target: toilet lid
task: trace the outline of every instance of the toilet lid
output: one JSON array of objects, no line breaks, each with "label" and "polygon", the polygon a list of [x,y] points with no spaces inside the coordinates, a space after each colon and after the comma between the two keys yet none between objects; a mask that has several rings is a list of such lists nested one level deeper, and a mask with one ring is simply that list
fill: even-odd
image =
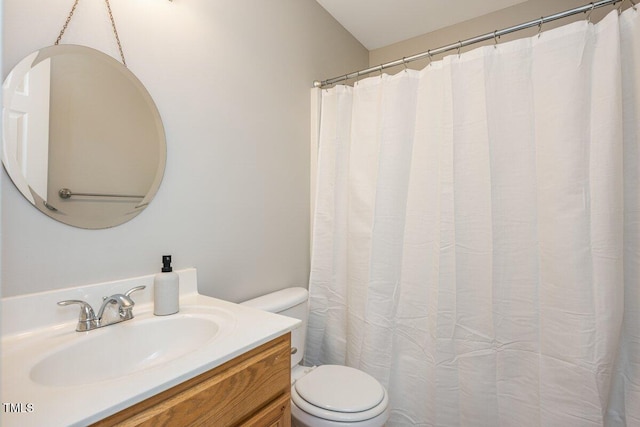
[{"label": "toilet lid", "polygon": [[330,411],[348,413],[356,413],[366,411],[379,405],[385,396],[385,391],[381,384],[374,378],[366,373],[350,367],[334,365],[321,365],[294,383],[294,387],[298,395],[307,402],[316,407]]}]

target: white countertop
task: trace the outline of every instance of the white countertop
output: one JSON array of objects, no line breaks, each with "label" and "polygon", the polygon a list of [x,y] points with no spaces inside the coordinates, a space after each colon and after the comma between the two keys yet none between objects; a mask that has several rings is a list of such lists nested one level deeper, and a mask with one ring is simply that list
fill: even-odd
[{"label": "white countertop", "polygon": [[[197,294],[197,278],[195,269],[180,270],[180,312],[172,316],[190,316],[202,309],[219,315],[221,328],[216,337],[195,350],[173,360],[116,378],[76,385],[46,386],[32,380],[30,373],[32,367],[59,348],[96,333],[109,333],[109,329],[121,327],[131,322],[153,320],[153,275],[82,287],[2,299],[2,358],[1,397],[3,405],[0,421],[1,426],[83,426],[97,421],[222,364],[241,354],[288,332],[300,325],[300,321]],[[64,299],[81,299],[92,304],[96,312],[102,295],[111,295],[142,284],[148,286],[145,290],[131,295],[135,302],[134,319],[92,331],[79,333],[75,331],[79,306],[59,307],[54,303]],[[117,352],[119,348],[105,348],[104,352]]]}]

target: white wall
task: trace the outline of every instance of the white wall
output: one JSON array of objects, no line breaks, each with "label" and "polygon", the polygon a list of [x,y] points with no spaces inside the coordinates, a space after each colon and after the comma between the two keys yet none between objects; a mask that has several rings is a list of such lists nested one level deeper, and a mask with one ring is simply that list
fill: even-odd
[{"label": "white wall", "polygon": [[[306,285],[309,271],[309,91],[312,81],[366,67],[369,53],[343,29],[313,0],[110,0],[128,66],[146,86],[162,114],[167,136],[168,156],[164,180],[154,201],[143,213],[124,225],[104,230],[82,230],[58,223],[33,208],[16,190],[3,169],[1,178],[2,228],[2,295],[10,296],[153,273],[160,269],[161,254],[173,254],[174,268],[197,267],[201,293],[236,301],[294,284]],[[74,0],[4,0],[2,65],[4,77],[17,62],[32,51],[53,44]],[[81,0],[62,43],[84,44],[119,58],[103,0]]]}]

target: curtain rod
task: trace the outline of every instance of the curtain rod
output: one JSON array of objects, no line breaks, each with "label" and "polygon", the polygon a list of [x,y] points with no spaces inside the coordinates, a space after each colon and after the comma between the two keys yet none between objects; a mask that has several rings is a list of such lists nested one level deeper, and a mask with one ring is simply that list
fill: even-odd
[{"label": "curtain rod", "polygon": [[[615,4],[625,0],[602,0],[579,7],[552,15],[493,32],[471,38],[438,48],[399,59],[379,65],[340,76],[321,81],[314,81],[312,86],[322,88],[340,82],[378,71],[397,66],[425,58],[430,58],[435,55],[481,42],[493,39],[497,42],[498,37],[532,27],[538,26],[541,32],[543,24],[549,22],[577,14],[581,13],[590,12],[597,8]],[[636,7],[635,2],[631,0],[630,1],[634,8]]]}]

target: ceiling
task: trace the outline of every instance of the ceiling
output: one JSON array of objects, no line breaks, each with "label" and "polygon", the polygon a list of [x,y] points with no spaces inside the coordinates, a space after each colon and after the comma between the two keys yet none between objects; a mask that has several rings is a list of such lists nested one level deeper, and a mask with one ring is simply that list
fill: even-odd
[{"label": "ceiling", "polygon": [[525,1],[527,0],[459,0],[455,1],[447,0],[317,0],[333,17],[369,50],[373,50],[382,47],[493,12]]}]

